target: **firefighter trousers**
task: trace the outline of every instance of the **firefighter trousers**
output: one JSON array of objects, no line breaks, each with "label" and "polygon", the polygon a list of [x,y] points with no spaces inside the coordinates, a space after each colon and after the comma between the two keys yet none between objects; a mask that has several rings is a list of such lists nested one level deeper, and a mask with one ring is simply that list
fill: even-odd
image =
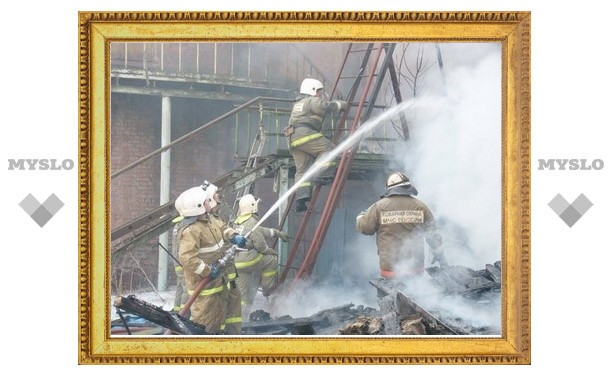
[{"label": "firefighter trousers", "polygon": [[[295,180],[296,182],[302,178],[314,164],[319,163],[326,159],[326,155],[334,149],[334,144],[320,133],[320,137],[309,140],[303,144],[293,145],[297,139],[293,137],[298,133],[296,132],[292,137],[293,142],[290,142],[291,149],[290,149],[296,168]],[[335,175],[336,163],[335,159],[322,164],[323,169],[302,183],[298,188],[296,195],[296,199],[301,199],[305,200],[310,199],[313,185],[313,180],[317,178],[331,178]]]},{"label": "firefighter trousers", "polygon": [[272,254],[258,254],[253,260],[245,262],[236,262],[238,270],[238,275],[236,282],[241,295],[242,315],[244,320],[247,320],[259,287],[261,286],[263,295],[268,296],[276,284],[278,275],[278,259],[276,255]]},{"label": "firefighter trousers", "polygon": [[[242,327],[242,321],[240,299],[240,293],[234,280],[227,277],[229,276],[221,276],[209,282],[199,294],[191,307],[191,320],[205,326],[206,332],[214,334],[240,334]],[[190,296],[194,292],[189,292]]]}]

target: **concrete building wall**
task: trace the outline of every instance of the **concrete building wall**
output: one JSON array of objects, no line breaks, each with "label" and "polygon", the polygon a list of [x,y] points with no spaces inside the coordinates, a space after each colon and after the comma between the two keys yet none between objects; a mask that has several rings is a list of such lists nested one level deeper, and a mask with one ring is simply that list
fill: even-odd
[{"label": "concrete building wall", "polygon": [[[113,94],[111,101],[110,163],[111,173],[160,148],[161,118],[161,97],[118,94]],[[199,134],[189,141],[179,144],[171,149],[170,198],[174,199],[184,190],[202,183],[205,179],[211,181],[234,168],[232,141],[233,123],[225,122]],[[158,155],[119,175],[111,180],[111,210],[110,214],[111,230],[135,219],[160,206],[159,196],[160,188],[160,159]],[[232,109],[231,104],[220,102],[204,102],[200,100],[173,98],[171,102],[172,122],[172,141],[196,129]],[[158,251],[157,238],[153,238],[149,241],[130,250],[140,266],[134,266],[135,262],[124,258],[112,263],[117,264],[117,275],[123,273],[121,284],[118,277],[114,284],[124,289],[145,286],[157,281],[157,255]],[[169,267],[172,272],[172,259],[169,259]],[[173,283],[174,277],[170,277],[169,284]]]}]

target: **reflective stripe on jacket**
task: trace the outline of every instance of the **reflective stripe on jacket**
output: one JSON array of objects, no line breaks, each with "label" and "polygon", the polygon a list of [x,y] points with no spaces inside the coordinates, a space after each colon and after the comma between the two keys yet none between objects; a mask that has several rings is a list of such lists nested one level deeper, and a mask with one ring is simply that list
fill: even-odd
[{"label": "reflective stripe on jacket", "polygon": [[[186,227],[177,235],[179,247],[179,260],[184,270],[185,283],[188,290],[193,290],[199,281],[210,274],[210,265],[217,263],[219,259],[223,257],[224,252],[229,248],[228,238],[237,232],[226,224],[222,218],[214,214],[206,214],[201,216],[196,222]],[[226,272],[234,272],[233,264],[228,264],[225,269]]]},{"label": "reflective stripe on jacket", "polygon": [[262,254],[270,253],[271,250],[268,245],[265,239],[267,237],[273,237],[275,234],[274,229],[260,226],[253,230],[253,228],[259,221],[258,217],[254,214],[248,214],[245,216],[239,216],[234,225],[235,230],[240,232],[243,235],[250,232],[249,239],[253,242],[253,247],[249,250],[238,253],[235,257],[235,264],[238,269],[243,269],[255,265],[263,258]]}]

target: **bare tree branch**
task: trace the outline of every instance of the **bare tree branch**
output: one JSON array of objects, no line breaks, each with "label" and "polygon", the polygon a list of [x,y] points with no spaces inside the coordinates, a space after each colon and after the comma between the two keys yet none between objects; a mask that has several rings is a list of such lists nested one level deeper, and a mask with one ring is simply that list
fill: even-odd
[{"label": "bare tree branch", "polygon": [[135,264],[138,269],[142,272],[144,277],[146,280],[151,286],[153,290],[160,299],[165,302],[164,299],[159,293],[156,289],[155,286],[148,277],[145,271],[140,265],[137,259],[135,259],[131,251],[130,251],[129,255]]}]

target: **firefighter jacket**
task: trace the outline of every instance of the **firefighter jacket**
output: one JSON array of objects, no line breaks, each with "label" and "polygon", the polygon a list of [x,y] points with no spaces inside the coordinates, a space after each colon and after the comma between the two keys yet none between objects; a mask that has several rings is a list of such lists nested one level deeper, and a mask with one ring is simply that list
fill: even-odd
[{"label": "firefighter jacket", "polygon": [[275,229],[259,226],[254,229],[259,220],[257,216],[253,214],[243,214],[236,219],[234,228],[242,234],[250,232],[249,239],[252,243],[252,247],[247,251],[243,251],[238,253],[235,258],[235,263],[238,273],[236,281],[241,294],[241,303],[243,307],[242,311],[243,319],[247,319],[259,287],[261,287],[263,296],[268,296],[276,286],[278,270],[278,258],[276,252],[267,245],[266,238],[278,237],[279,231]]},{"label": "firefighter jacket", "polygon": [[[231,236],[237,233],[237,231],[228,226],[224,220],[219,216],[215,214],[205,214],[199,217],[197,221],[183,229],[179,236],[179,260],[183,266],[186,284],[188,290],[192,290],[202,278],[207,277],[210,273],[210,265],[217,263],[230,246],[227,242]],[[225,269],[226,271],[234,269],[230,263]],[[234,273],[230,271],[228,274]]]},{"label": "firefighter jacket", "polygon": [[339,111],[339,105],[335,102],[329,102],[314,96],[307,96],[299,99],[294,103],[290,117],[289,124],[290,126],[303,125],[307,125],[311,128],[313,132],[319,132],[322,126],[323,120],[326,114],[332,111]]},{"label": "firefighter jacket", "polygon": [[428,207],[421,201],[409,195],[391,195],[383,198],[372,205],[365,212],[358,215],[356,221],[356,227],[358,231],[366,235],[376,235],[376,240],[382,277],[393,277],[398,274],[416,275],[421,273],[424,269],[424,237],[432,248],[438,248],[441,244],[441,237],[436,233],[434,217]]},{"label": "firefighter jacket", "polygon": [[[326,114],[331,111],[339,111],[341,106],[338,102],[329,102],[313,96],[307,96],[298,99],[294,104],[288,126],[285,131],[292,156],[296,166],[295,181],[299,181],[315,162],[325,159],[325,154],[334,149],[334,144],[321,133],[322,123]],[[313,181],[303,181],[298,189],[295,197],[299,200],[308,200],[312,193]],[[333,160],[322,164],[325,168],[318,174],[319,178],[330,178],[334,176],[337,161]]]},{"label": "firefighter jacket", "polygon": [[[198,220],[179,231],[178,239],[179,245],[179,260],[183,268],[185,283],[189,296],[193,295],[195,288],[199,282],[211,274],[211,265],[217,263],[230,246],[226,241],[237,232],[228,226],[222,218],[214,214],[203,214]],[[236,276],[236,269],[233,262],[228,262],[219,276],[209,281],[198,295],[191,308],[191,319],[196,322],[205,326],[207,331],[211,333],[216,333],[224,331],[236,334],[240,333],[241,324],[240,301],[240,296],[238,291],[232,283]]]},{"label": "firefighter jacket", "polygon": [[[249,234],[249,239],[254,246],[247,251],[239,252],[235,257],[235,263],[238,269],[256,264],[261,259],[262,255],[273,254],[277,253],[267,245],[266,238],[272,238],[276,236],[278,231],[276,229],[259,226]],[[234,229],[243,235],[244,235],[252,230],[259,220],[255,214],[244,214],[235,219]]]}]

